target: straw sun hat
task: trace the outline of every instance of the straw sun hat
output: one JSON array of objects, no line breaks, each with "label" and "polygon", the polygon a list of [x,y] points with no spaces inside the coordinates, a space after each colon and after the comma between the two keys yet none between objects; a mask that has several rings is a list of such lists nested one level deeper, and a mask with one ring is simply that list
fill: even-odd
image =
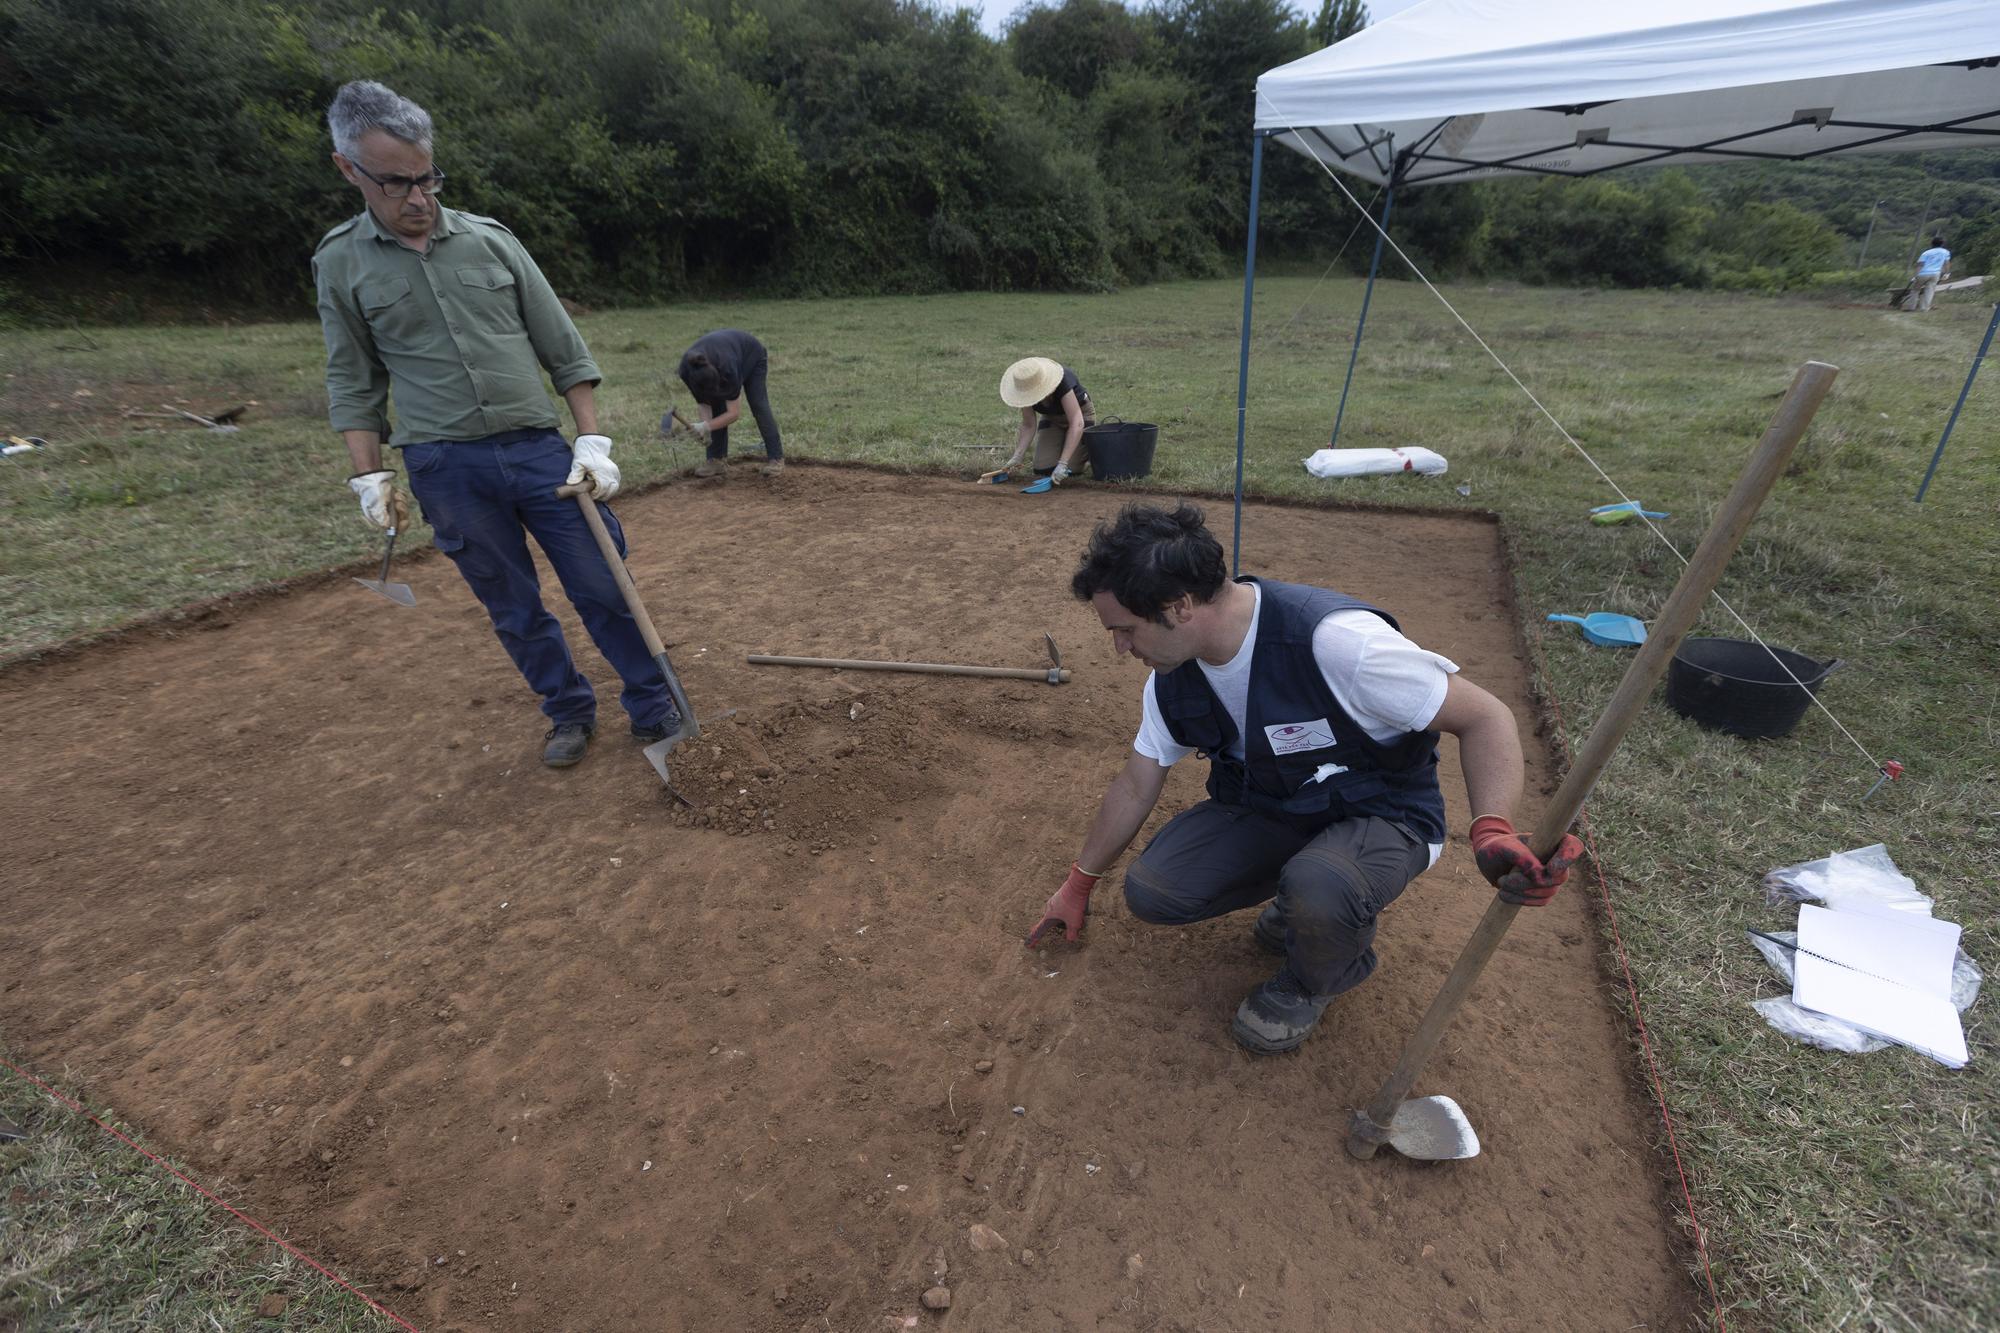
[{"label": "straw sun hat", "polygon": [[1045,357],[1028,357],[1014,363],[1004,373],[1000,386],[1000,396],[1006,405],[1017,408],[1031,407],[1052,393],[1062,381],[1063,373],[1061,363]]}]

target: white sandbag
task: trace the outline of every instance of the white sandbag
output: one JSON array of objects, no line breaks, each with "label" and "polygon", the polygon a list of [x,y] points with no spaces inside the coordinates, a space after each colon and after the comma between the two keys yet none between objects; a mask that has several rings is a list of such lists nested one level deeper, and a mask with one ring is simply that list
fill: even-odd
[{"label": "white sandbag", "polygon": [[1447,471],[1447,459],[1430,449],[1412,446],[1401,448],[1320,449],[1303,461],[1305,467],[1314,477],[1329,478],[1407,472],[1429,475],[1441,475]]}]

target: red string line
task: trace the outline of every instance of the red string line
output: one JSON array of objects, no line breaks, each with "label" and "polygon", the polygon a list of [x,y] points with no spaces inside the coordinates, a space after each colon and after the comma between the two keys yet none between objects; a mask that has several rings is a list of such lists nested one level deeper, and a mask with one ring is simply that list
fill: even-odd
[{"label": "red string line", "polygon": [[[1666,1132],[1671,1154],[1714,1310],[1718,1329],[1726,1332],[1727,1326],[1710,1263],[1703,1226],[1699,1221],[1653,1048],[1603,872],[1603,865],[1586,809],[1579,812],[1578,825],[1583,832],[1597,884],[1598,894],[1616,947],[1658,1110]],[[1550,684],[1547,670],[1539,672],[1557,723],[1557,737],[1567,764],[1574,761],[1564,722],[1560,699]],[[1543,631],[1538,624],[1535,635],[1536,657],[1542,659]]]},{"label": "red string line", "polygon": [[413,1333],[422,1333],[416,1327],[366,1294],[261,1223],[219,1197],[169,1162],[155,1154],[115,1127],[97,1118],[81,1104],[39,1079],[7,1061],[0,1058],[0,1066],[39,1088],[45,1093],[170,1173],[211,1203],[222,1208],[358,1298],[374,1310]]}]

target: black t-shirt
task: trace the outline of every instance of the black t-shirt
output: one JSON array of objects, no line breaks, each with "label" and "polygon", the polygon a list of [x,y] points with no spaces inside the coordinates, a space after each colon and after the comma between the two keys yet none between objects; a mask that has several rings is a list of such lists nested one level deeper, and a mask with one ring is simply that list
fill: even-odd
[{"label": "black t-shirt", "polygon": [[766,349],[754,336],[738,329],[723,329],[704,334],[683,355],[677,373],[685,385],[689,381],[691,361],[697,355],[705,356],[720,377],[721,385],[713,400],[698,394],[705,402],[726,404],[741,394],[745,377],[757,363],[766,356]]},{"label": "black t-shirt", "polygon": [[1033,409],[1039,416],[1066,419],[1066,412],[1061,401],[1065,394],[1073,392],[1077,395],[1079,407],[1084,408],[1088,402],[1088,393],[1081,385],[1075,372],[1065,364],[1062,368],[1062,378],[1055,390],[1050,395],[1034,405]]}]

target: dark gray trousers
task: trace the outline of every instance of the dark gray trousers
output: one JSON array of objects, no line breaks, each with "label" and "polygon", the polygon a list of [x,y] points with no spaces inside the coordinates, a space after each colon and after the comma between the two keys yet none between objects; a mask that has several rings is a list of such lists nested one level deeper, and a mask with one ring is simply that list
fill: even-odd
[{"label": "dark gray trousers", "polygon": [[[745,369],[741,394],[760,430],[768,459],[777,460],[783,457],[782,439],[770,404],[767,387],[768,355],[759,355],[752,366]],[[723,459],[728,457],[729,426],[711,431],[705,455],[711,459]],[[712,416],[719,416],[728,409],[728,402],[707,402]]]},{"label": "dark gray trousers", "polygon": [[1374,817],[1342,821],[1315,832],[1249,810],[1205,800],[1165,824],[1125,874],[1126,905],[1141,921],[1182,926],[1275,899],[1283,918],[1287,967],[1312,994],[1325,998],[1365,981],[1378,964],[1372,945],[1378,913],[1430,864],[1428,845],[1401,824]]}]

